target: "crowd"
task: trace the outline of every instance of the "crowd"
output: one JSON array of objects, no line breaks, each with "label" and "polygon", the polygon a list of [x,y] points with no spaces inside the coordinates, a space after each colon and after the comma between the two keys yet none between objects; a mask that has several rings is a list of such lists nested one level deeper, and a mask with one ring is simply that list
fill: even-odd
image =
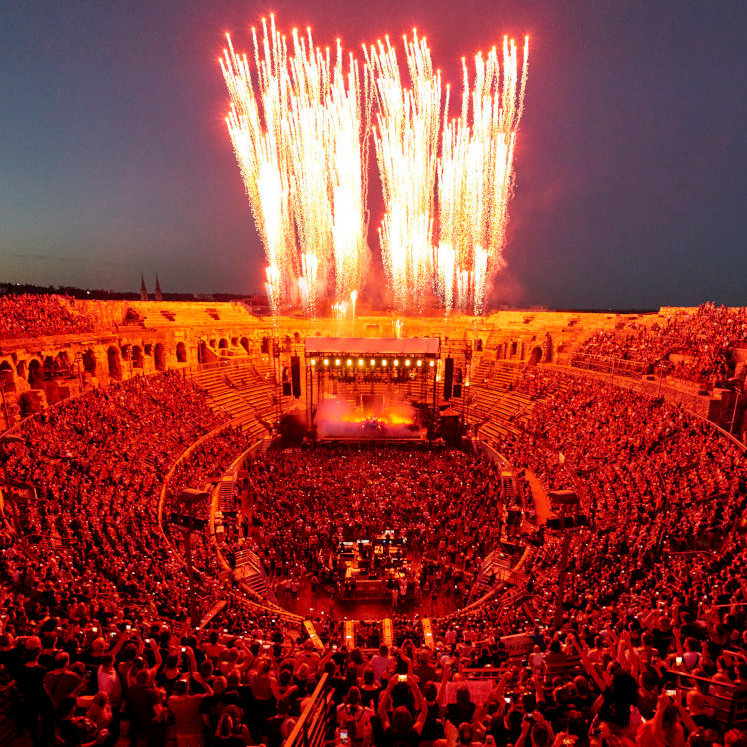
[{"label": "crowd", "polygon": [[87,314],[74,312],[57,296],[51,295],[22,294],[18,295],[0,295],[0,338],[30,338],[51,335],[91,332],[94,328],[94,321]]},{"label": "crowd", "polygon": [[167,374],[154,377],[138,377],[122,384],[114,384],[61,404],[23,422],[18,441],[4,443],[6,475],[21,486],[32,486],[21,503],[17,503],[16,530],[29,552],[6,555],[6,572],[19,584],[38,593],[46,587],[59,594],[61,589],[95,598],[102,595],[135,600],[143,599],[143,581],[148,582],[150,602],[163,614],[174,617],[182,613],[184,590],[179,580],[180,564],[170,555],[157,530],[156,511],[162,482],[173,461],[199,436],[222,422],[207,406],[205,394],[179,375]]},{"label": "crowd", "polygon": [[[190,515],[204,521],[210,515],[211,483],[218,481],[234,460],[252,445],[252,438],[237,427],[228,426],[206,437],[177,463],[169,480],[163,511],[166,534],[180,553],[184,554],[184,517]],[[194,532],[191,538],[193,563],[201,579],[208,583],[220,577],[223,572],[217,557],[210,526],[201,531]],[[186,504],[181,498],[182,489],[197,489],[205,495],[198,500],[191,500]],[[219,505],[218,510],[224,507]]]},{"label": "crowd", "polygon": [[662,322],[647,323],[645,319],[632,319],[613,331],[599,331],[589,338],[579,350],[580,354],[640,362],[648,372],[653,372],[656,364],[662,365],[662,371],[674,377],[712,384],[726,381],[734,372],[733,349],[740,344],[747,345],[747,308],[729,308],[706,302],[693,312],[679,311],[669,316]]},{"label": "crowd", "polygon": [[[498,590],[490,601],[432,621],[433,647],[416,616],[393,614],[393,646],[384,646],[381,626],[373,621],[355,623],[356,645],[346,645],[343,619],[319,616],[314,620],[319,644],[279,608],[255,604],[221,582],[207,533],[196,546],[201,629],[188,626],[187,580],[176,531],[164,538],[156,522],[162,483],[175,464],[165,506],[168,513],[182,487],[199,487],[220,474],[248,445],[245,436],[229,427],[215,432],[178,462],[189,446],[224,423],[190,381],[169,373],[97,389],[24,420],[16,438],[0,445],[3,472],[13,482],[14,501],[5,503],[0,532],[0,682],[11,694],[17,724],[38,744],[282,744],[323,676],[336,706],[328,740],[341,747],[557,745],[745,745],[745,735],[727,727],[729,705],[747,689],[747,540],[747,461],[738,446],[678,407],[600,382],[533,368],[515,387],[534,401],[520,432],[499,446],[517,470],[531,470],[546,488],[574,488],[591,523],[570,537],[543,529],[527,541],[526,586]],[[249,540],[276,577],[324,573],[336,543],[395,529],[426,569],[424,588],[449,567],[470,574],[501,535],[500,474],[492,464],[468,453],[338,449],[268,453],[252,463]]]},{"label": "crowd", "polygon": [[[337,554],[341,542],[374,541],[388,531],[401,542],[405,557],[412,561],[401,596],[418,598],[448,588],[464,600],[484,556],[498,545],[503,525],[503,507],[500,498],[500,470],[493,462],[466,452],[432,452],[408,448],[366,449],[339,447],[321,447],[313,453],[297,450],[271,451],[253,462],[251,472],[253,498],[250,546],[263,555],[269,576],[283,580],[302,577],[334,585],[338,576]],[[394,587],[393,596],[399,601],[400,591]]]}]

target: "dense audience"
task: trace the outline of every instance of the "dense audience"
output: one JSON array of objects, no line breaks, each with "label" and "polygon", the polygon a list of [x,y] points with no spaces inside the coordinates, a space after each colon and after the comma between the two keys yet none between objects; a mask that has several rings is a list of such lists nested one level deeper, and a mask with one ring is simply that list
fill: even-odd
[{"label": "dense audience", "polygon": [[[323,447],[312,453],[291,450],[270,452],[254,462],[251,474],[255,500],[251,538],[254,549],[262,548],[269,575],[283,579],[312,576],[320,582],[334,583],[338,573],[337,555],[341,542],[364,540],[373,543],[387,531],[402,542],[403,554],[418,561],[410,565],[401,593],[402,598],[440,592],[447,585],[464,599],[484,557],[499,544],[503,523],[503,508],[500,499],[500,470],[492,461],[464,452],[437,452],[399,448],[383,449],[335,448]],[[392,591],[399,601],[399,586]]]},{"label": "dense audience", "polygon": [[[212,483],[217,482],[233,461],[250,447],[253,439],[238,428],[229,426],[207,436],[182,459],[176,465],[170,478],[164,504],[164,522],[167,535],[176,546],[180,554],[184,555],[184,535],[185,517],[191,516],[204,521],[209,517],[212,498]],[[211,585],[221,574],[222,570],[219,563],[212,538],[212,530],[208,523],[202,531],[196,531],[191,534],[193,563],[201,577],[202,587]],[[203,492],[205,497],[185,503],[180,494],[187,488]]]},{"label": "dense audience", "polygon": [[647,372],[653,372],[655,364],[661,365],[661,371],[677,378],[712,384],[726,381],[734,372],[733,348],[741,344],[747,347],[747,308],[729,308],[706,302],[692,313],[681,310],[667,317],[664,322],[656,321],[649,323],[644,319],[634,319],[611,331],[598,331],[577,351],[582,355],[598,356],[642,363]]},{"label": "dense audience", "polygon": [[[514,388],[534,404],[499,447],[517,470],[532,471],[545,489],[574,488],[592,524],[570,535],[536,527],[527,538],[521,566],[528,583],[513,587],[496,580],[492,599],[432,621],[432,645],[418,616],[394,614],[391,647],[375,620],[355,623],[355,643],[346,643],[343,619],[320,616],[314,621],[318,638],[309,638],[299,621],[270,605],[256,604],[221,581],[207,528],[194,543],[201,628],[190,627],[181,533],[157,525],[158,501],[169,473],[164,513],[173,510],[183,487],[203,487],[216,480],[250,443],[209,410],[204,394],[180,376],[167,374],[111,385],[49,409],[21,425],[19,441],[3,442],[0,458],[14,489],[0,523],[0,675],[12,689],[17,723],[36,744],[282,744],[323,678],[335,706],[327,738],[336,745],[461,745],[745,745],[745,735],[730,727],[730,705],[747,687],[747,545],[743,524],[747,507],[747,461],[737,446],[682,409],[600,382],[531,368]],[[276,577],[323,571],[336,542],[395,529],[428,568],[472,573],[502,535],[498,468],[468,453],[333,449],[328,452],[271,452],[251,464],[252,519],[247,538]],[[211,434],[181,459],[189,445]]]},{"label": "dense audience", "polygon": [[50,295],[22,294],[18,295],[0,295],[0,338],[30,338],[51,335],[91,332],[94,328],[94,321],[85,313],[72,311],[58,296]]}]

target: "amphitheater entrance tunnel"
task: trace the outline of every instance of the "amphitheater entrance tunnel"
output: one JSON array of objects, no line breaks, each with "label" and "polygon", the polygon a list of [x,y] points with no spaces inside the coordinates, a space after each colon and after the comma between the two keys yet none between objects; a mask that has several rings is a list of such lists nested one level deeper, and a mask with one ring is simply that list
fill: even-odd
[{"label": "amphitheater entrance tunnel", "polygon": [[530,356],[528,360],[528,364],[534,366],[541,362],[543,353],[541,346],[534,346],[531,351]]}]

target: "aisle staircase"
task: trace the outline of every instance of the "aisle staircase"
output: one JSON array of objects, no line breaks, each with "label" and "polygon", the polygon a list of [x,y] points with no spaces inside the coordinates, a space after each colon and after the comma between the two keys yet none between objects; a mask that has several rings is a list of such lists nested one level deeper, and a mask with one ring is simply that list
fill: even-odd
[{"label": "aisle staircase", "polygon": [[253,551],[247,548],[236,552],[234,575],[235,579],[259,598],[274,604],[278,604],[259,556]]},{"label": "aisle staircase", "polygon": [[479,571],[470,591],[468,604],[475,602],[490,591],[499,583],[505,583],[515,586],[523,587],[529,578],[525,574],[517,570],[513,570],[511,566],[512,560],[501,547],[497,547],[484,558]]}]

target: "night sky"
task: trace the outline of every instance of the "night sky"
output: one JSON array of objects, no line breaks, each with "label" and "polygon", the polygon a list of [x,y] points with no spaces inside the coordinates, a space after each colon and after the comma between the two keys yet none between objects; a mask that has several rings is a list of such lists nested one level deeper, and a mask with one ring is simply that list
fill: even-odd
[{"label": "night sky", "polygon": [[[460,58],[499,43],[503,35],[530,36],[530,73],[516,156],[517,186],[505,255],[508,265],[495,286],[494,301],[559,308],[655,308],[661,305],[695,305],[707,300],[734,305],[747,304],[747,188],[747,4],[741,0],[617,2],[607,0],[520,2],[454,0],[421,2],[316,0],[261,3],[202,0],[105,2],[4,0],[0,27],[0,280],[136,291],[142,270],[151,287],[156,272],[165,291],[246,293],[260,290],[263,256],[225,127],[227,96],[217,61],[229,30],[237,48],[250,50],[249,27],[273,10],[282,30],[311,25],[317,44],[332,44],[338,35],[349,50],[389,33],[396,40],[416,26],[427,37],[434,61],[458,92],[461,88]],[[377,213],[372,220],[370,242],[377,253]]]}]

